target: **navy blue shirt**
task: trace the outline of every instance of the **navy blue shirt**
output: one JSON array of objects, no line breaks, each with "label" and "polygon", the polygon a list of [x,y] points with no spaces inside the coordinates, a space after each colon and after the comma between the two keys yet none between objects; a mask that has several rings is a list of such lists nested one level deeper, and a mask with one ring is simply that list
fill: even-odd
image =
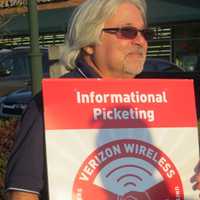
[{"label": "navy blue shirt", "polygon": [[[48,183],[47,179],[45,146],[45,141],[44,130],[43,123],[44,125],[43,116],[43,109],[42,96],[41,92],[33,98],[25,112],[22,117],[18,125],[16,132],[15,143],[8,161],[7,169],[6,174],[5,186],[7,191],[12,190],[35,193],[40,195],[40,199],[47,200],[48,198],[48,192],[47,188]],[[62,78],[100,78],[91,67],[87,66],[84,62],[79,61],[76,68],[71,72],[63,76]]]}]

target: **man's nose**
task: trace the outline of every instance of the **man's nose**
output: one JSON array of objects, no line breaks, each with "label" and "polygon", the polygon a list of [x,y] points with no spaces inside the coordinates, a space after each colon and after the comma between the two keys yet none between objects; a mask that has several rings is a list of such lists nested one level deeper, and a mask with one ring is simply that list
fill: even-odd
[{"label": "man's nose", "polygon": [[144,37],[141,32],[138,31],[136,37],[131,41],[135,44],[136,44],[140,45],[144,47],[145,46],[147,46],[148,42],[147,41]]}]

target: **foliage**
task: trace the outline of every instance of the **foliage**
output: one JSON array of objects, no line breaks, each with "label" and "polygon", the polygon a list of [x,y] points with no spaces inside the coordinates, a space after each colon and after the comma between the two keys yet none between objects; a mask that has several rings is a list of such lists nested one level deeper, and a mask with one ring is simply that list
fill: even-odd
[{"label": "foliage", "polygon": [[5,170],[8,158],[12,145],[14,141],[14,134],[17,122],[17,119],[15,118],[6,118],[8,119],[3,118],[5,119],[0,119],[0,199],[2,200],[6,199],[4,197],[4,184]]}]

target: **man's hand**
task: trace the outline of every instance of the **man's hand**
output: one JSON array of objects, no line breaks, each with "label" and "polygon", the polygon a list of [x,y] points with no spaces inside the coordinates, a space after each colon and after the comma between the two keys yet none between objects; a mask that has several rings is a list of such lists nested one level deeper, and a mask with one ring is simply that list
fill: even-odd
[{"label": "man's hand", "polygon": [[39,200],[39,198],[37,194],[26,192],[15,191],[12,191],[8,192],[8,200]]},{"label": "man's hand", "polygon": [[200,190],[200,160],[199,162],[195,168],[195,170],[194,168],[195,173],[193,177],[191,177],[191,182],[194,183],[193,188],[195,190]]}]

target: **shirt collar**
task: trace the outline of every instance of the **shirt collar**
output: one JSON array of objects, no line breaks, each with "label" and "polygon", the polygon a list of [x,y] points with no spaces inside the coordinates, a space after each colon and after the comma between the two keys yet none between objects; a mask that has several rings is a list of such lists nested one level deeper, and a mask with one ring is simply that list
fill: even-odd
[{"label": "shirt collar", "polygon": [[101,78],[99,74],[97,74],[93,68],[86,63],[83,59],[79,58],[76,60],[77,71],[78,69],[79,73],[81,73],[82,76],[86,78]]}]

